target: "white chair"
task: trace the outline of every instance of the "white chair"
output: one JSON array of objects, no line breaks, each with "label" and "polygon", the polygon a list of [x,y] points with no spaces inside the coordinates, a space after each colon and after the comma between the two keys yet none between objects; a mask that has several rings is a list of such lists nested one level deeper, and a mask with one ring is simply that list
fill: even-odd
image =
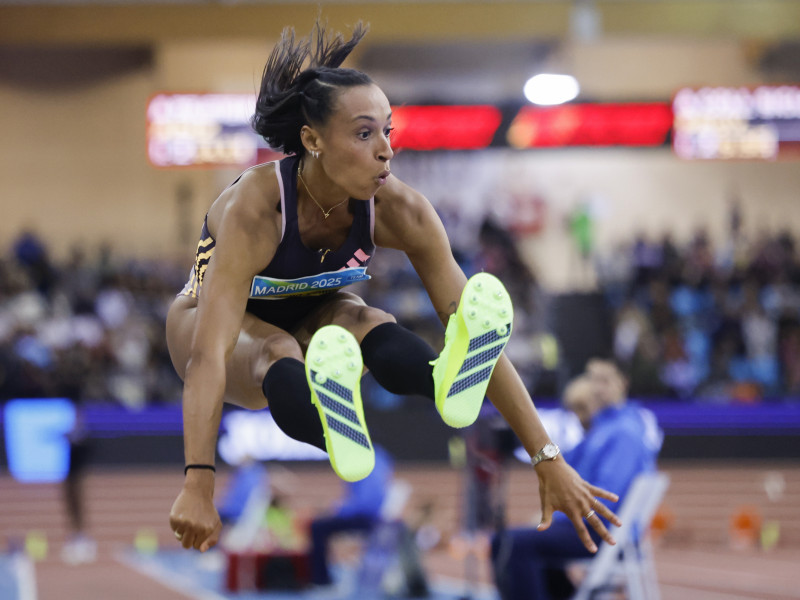
[{"label": "white chair", "polygon": [[618,544],[614,546],[602,542],[595,557],[590,560],[586,574],[572,600],[588,600],[600,592],[614,588],[625,588],[629,600],[660,600],[649,533],[653,517],[665,494],[670,482],[668,474],[661,472],[640,474],[632,484],[618,513],[622,527],[610,525],[609,530]]}]

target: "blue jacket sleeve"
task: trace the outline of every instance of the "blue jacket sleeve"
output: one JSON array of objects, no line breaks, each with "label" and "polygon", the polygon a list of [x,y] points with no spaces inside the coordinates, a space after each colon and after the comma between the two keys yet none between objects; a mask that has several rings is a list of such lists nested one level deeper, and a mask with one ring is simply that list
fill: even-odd
[{"label": "blue jacket sleeve", "polygon": [[[654,458],[645,445],[641,434],[627,430],[623,430],[610,437],[602,447],[601,451],[593,455],[589,472],[580,474],[590,483],[620,496],[620,503],[635,477],[643,472],[650,471],[654,468]],[[613,509],[620,504],[614,505],[609,501],[600,500]]]}]

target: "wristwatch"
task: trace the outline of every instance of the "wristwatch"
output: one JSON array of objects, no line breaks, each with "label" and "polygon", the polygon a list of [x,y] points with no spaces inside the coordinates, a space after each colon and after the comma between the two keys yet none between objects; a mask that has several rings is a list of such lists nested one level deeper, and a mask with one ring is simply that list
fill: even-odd
[{"label": "wristwatch", "polygon": [[547,460],[553,460],[560,454],[560,449],[555,443],[547,443],[544,447],[531,458],[531,462],[532,466],[535,466],[541,462]]}]

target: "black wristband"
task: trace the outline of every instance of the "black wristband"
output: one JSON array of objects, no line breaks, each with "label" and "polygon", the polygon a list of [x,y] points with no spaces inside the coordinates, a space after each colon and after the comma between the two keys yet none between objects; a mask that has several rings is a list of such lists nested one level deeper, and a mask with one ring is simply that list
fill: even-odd
[{"label": "black wristband", "polygon": [[190,464],[185,466],[184,473],[186,475],[189,469],[206,469],[210,470],[215,473],[216,471],[215,466],[208,464]]}]

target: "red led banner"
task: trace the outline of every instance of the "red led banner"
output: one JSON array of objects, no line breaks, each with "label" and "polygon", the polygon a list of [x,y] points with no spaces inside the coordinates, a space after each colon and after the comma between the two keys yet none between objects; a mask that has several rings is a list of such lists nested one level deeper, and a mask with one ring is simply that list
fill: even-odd
[{"label": "red led banner", "polygon": [[626,103],[622,104],[575,104],[544,108],[526,107],[521,109],[511,124],[507,136],[508,144],[517,148],[580,146],[659,146],[666,143],[673,121],[672,109],[665,103]]},{"label": "red led banner", "polygon": [[501,111],[494,106],[403,106],[393,107],[392,122],[395,129],[392,135],[392,146],[398,149],[419,150],[464,150],[484,148],[490,145],[501,122]]}]

